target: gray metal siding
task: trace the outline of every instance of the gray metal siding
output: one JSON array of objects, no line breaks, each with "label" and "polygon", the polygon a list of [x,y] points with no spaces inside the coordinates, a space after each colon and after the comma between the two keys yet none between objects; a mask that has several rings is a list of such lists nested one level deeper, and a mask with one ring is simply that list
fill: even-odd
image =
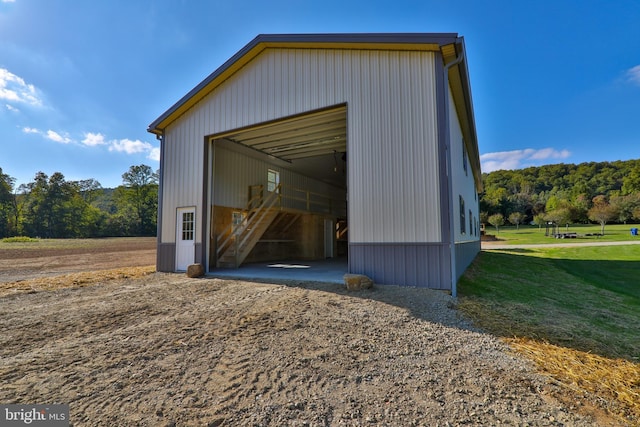
[{"label": "gray metal siding", "polygon": [[157,249],[157,258],[156,267],[157,271],[164,272],[172,272],[175,270],[176,252],[176,247],[175,243],[159,243]]},{"label": "gray metal siding", "polygon": [[162,236],[164,242],[175,240],[175,210],[177,206],[197,205],[198,211],[202,211],[202,173],[203,137],[282,117],[343,103],[348,104],[348,128],[350,223],[350,239],[355,242],[441,242],[439,192],[439,174],[437,142],[434,52],[303,49],[267,49],[167,128],[165,140],[165,184],[163,189]]},{"label": "gray metal siding", "polygon": [[[479,200],[476,187],[470,160],[467,153],[463,150],[463,136],[451,91],[449,89],[447,101],[449,104],[449,126],[451,149],[451,161],[453,208],[452,218],[454,222],[455,233],[454,238],[456,242],[480,241],[480,232],[475,226],[479,219]],[[459,197],[464,198],[465,208],[465,232],[461,232],[460,215],[460,208]],[[469,211],[471,211],[473,228],[470,231],[469,218]],[[466,172],[464,166],[465,162],[467,166]]]},{"label": "gray metal siding", "polygon": [[203,248],[203,244],[201,243],[197,243],[195,244],[194,253],[194,262],[196,263],[200,263],[204,266],[206,267],[207,265],[205,254]]},{"label": "gray metal siding", "polygon": [[[176,208],[182,206],[196,206],[197,212],[202,212],[202,200],[203,188],[202,184],[203,170],[204,142],[203,136],[199,134],[184,122],[182,122],[166,131],[164,144],[165,148],[164,153],[166,157],[164,161],[162,197],[163,201],[162,214],[161,234],[163,242],[175,242],[176,228]],[[198,242],[201,235],[197,235]],[[198,224],[199,228],[203,224]]]},{"label": "gray metal siding", "polygon": [[460,278],[463,274],[466,269],[473,261],[481,249],[481,243],[478,239],[478,241],[471,241],[460,243],[456,243],[455,247],[456,253],[456,280]]},{"label": "gray metal siding", "polygon": [[450,290],[451,279],[450,274],[450,251],[448,245],[436,243],[413,243],[397,244],[372,243],[368,244],[349,244],[349,272],[366,275],[374,280],[378,284],[411,286]]}]

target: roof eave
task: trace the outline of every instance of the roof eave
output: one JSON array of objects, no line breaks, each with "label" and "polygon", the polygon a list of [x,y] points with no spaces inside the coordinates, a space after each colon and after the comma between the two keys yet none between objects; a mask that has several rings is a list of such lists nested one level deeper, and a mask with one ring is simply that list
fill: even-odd
[{"label": "roof eave", "polygon": [[[474,178],[478,192],[482,191],[482,178],[474,113],[470,82],[467,63],[466,51],[463,37],[458,37],[454,45],[444,46],[442,50],[445,63],[448,63],[456,59],[458,55],[463,54],[463,57],[459,64],[452,66],[449,73],[456,72],[457,78],[450,78],[450,83],[459,85],[459,93],[462,99],[457,100],[456,105],[464,105],[464,110],[460,116],[463,134]],[[454,96],[456,95],[456,91],[454,91]]]}]

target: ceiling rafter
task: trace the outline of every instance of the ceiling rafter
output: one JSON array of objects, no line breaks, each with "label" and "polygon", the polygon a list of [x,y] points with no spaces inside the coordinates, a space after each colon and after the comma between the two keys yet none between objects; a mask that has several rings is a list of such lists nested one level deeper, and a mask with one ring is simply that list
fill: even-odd
[{"label": "ceiling rafter", "polygon": [[284,160],[291,160],[330,154],[334,152],[346,152],[347,129],[346,106],[341,106],[333,109],[320,111],[272,122],[262,124],[244,129],[236,130],[220,134],[215,138],[225,138]]}]

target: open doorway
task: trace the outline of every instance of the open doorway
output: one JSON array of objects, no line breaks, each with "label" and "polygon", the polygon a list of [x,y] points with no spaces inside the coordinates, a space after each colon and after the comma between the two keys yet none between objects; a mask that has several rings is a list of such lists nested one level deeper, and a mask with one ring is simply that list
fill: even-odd
[{"label": "open doorway", "polygon": [[209,140],[213,154],[211,168],[211,236],[209,256],[210,268],[238,267],[246,263],[298,259],[311,261],[348,256],[347,155],[347,105],[339,105],[331,108],[315,111],[212,136]]}]

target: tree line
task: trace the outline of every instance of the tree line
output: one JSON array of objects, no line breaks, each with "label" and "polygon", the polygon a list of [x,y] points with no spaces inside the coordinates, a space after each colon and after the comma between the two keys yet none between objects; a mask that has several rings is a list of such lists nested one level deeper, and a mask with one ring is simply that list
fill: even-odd
[{"label": "tree line", "polygon": [[67,181],[62,173],[56,172],[49,176],[42,172],[37,172],[32,182],[15,187],[16,179],[6,174],[0,169],[0,238],[19,236],[47,238],[83,238],[117,236],[155,236],[157,224],[158,192],[158,172],[146,165],[131,166],[122,176],[123,184],[114,189],[105,189],[94,179],[75,181]]},{"label": "tree line", "polygon": [[518,226],[525,223],[534,223],[540,225],[550,222],[561,225],[576,223],[596,223],[601,225],[603,234],[605,223],[624,223],[640,221],[640,160],[607,162],[590,162],[578,164],[558,164],[514,170],[500,170],[483,175],[483,191],[480,198],[481,221],[499,227],[508,221],[512,224]]},{"label": "tree line", "polygon": [[[15,179],[0,171],[0,237],[23,236],[50,238],[76,238],[118,236],[152,236],[156,234],[158,193],[158,172],[146,165],[131,166],[122,176],[123,184],[114,189],[105,189],[94,179],[67,181],[61,173],[57,172],[49,176],[39,171],[32,182],[15,187]],[[543,224],[550,222],[561,225],[573,223],[598,223],[603,227],[608,223],[640,222],[640,160],[593,162],[577,164],[558,164],[514,170],[501,170],[483,174],[483,191],[480,195],[480,221],[498,227],[508,222],[516,226],[528,223]]]}]

